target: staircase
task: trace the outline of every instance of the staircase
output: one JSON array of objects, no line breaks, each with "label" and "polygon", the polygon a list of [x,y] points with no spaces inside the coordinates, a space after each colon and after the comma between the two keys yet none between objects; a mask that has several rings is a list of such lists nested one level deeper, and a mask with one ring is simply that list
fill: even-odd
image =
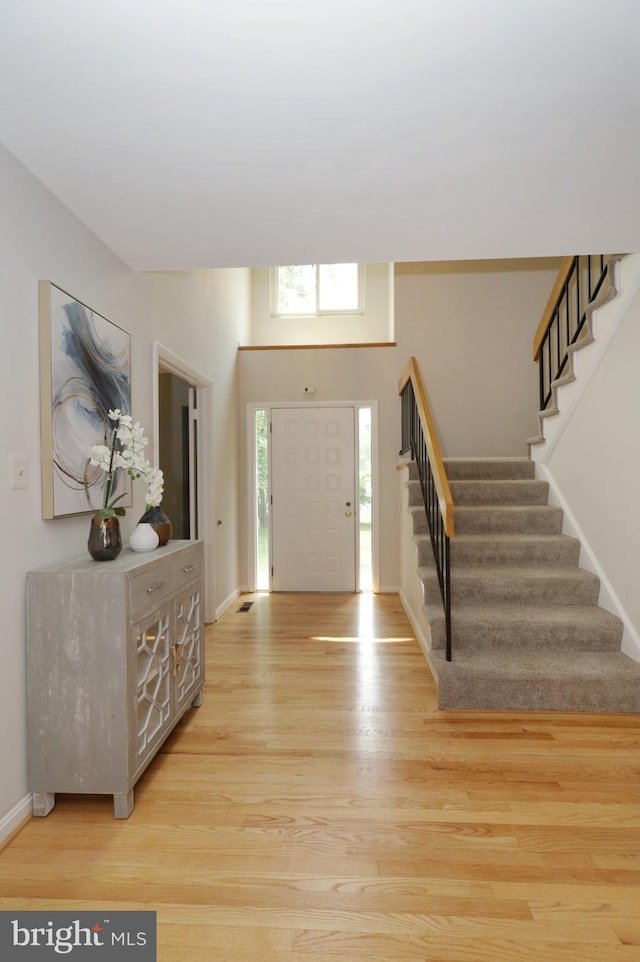
[{"label": "staircase", "polygon": [[420,575],[424,588],[424,611],[432,643],[427,656],[438,685],[440,708],[447,710],[500,710],[618,712],[640,712],[640,665],[620,652],[622,625],[618,618],[598,606],[599,578],[578,566],[580,542],[562,533],[563,510],[548,504],[547,482],[535,481],[535,464],[527,459],[451,460],[444,461],[456,509],[456,533],[451,542],[452,619],[453,661],[445,661],[444,617],[419,482],[411,465],[408,490]]}]

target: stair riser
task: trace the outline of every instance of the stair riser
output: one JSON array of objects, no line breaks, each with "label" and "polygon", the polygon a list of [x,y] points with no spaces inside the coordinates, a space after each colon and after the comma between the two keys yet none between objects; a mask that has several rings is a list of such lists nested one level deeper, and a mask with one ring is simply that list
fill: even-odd
[{"label": "stair riser", "polygon": [[[551,606],[597,605],[599,593],[599,580],[578,568],[574,575],[563,575],[535,578],[533,570],[521,578],[468,577],[459,570],[452,584],[452,598],[454,606],[511,604]],[[427,573],[423,577],[425,604],[435,604],[440,596],[436,575]]]},{"label": "stair riser", "polygon": [[[523,481],[519,482],[471,482],[461,481],[451,483],[450,487],[454,504],[454,512],[457,507],[464,505],[494,506],[511,505],[546,505],[548,500],[548,484],[544,482]],[[408,505],[417,506],[424,504],[419,481],[408,481],[407,485],[408,491]]]},{"label": "stair riser", "polygon": [[423,507],[417,508],[409,508],[412,519],[413,527],[413,535],[428,535],[428,527],[426,515]]},{"label": "stair riser", "polygon": [[457,678],[454,684],[449,685],[441,676],[439,687],[439,707],[443,710],[482,711],[548,711],[617,713],[640,712],[640,686],[619,692],[612,691],[608,680],[600,682],[592,678],[582,679],[578,672],[574,678],[557,680],[551,678],[540,681],[523,683],[522,679],[502,680],[497,685],[494,678],[482,678],[475,675],[469,678]]},{"label": "stair riser", "polygon": [[[485,543],[469,544],[460,539],[454,537],[451,543],[451,562],[453,567],[468,565],[498,565],[570,566],[578,564],[580,545],[571,539],[559,543],[533,542],[520,542],[512,544],[499,544],[489,541]],[[426,537],[417,542],[418,566],[425,566],[431,563],[432,553],[430,538]]]},{"label": "stair riser", "polygon": [[[612,652],[620,650],[621,632],[612,627],[605,633],[595,627],[590,632],[579,628],[572,629],[570,625],[541,627],[535,624],[496,628],[488,625],[460,625],[453,615],[452,620],[452,647],[454,652],[467,649],[478,651],[492,651],[501,650],[515,652],[524,650],[529,651],[607,651]],[[434,649],[443,651],[446,646],[444,624],[443,620],[430,622],[431,644]]]},{"label": "stair riser", "polygon": [[410,481],[407,483],[408,495],[408,503],[410,507],[420,506],[424,503],[420,486],[419,481]]},{"label": "stair riser", "polygon": [[527,507],[499,508],[462,507],[454,511],[454,525],[457,534],[545,534],[558,534],[562,532],[563,514],[562,509],[549,506],[531,506]]},{"label": "stair riser", "polygon": [[461,545],[456,549],[455,542],[452,546],[452,564],[456,566],[478,565],[549,566],[577,566],[579,555],[579,547],[570,542],[560,547],[552,545],[538,544],[528,546],[519,544],[507,548],[498,546],[477,547]]},{"label": "stair riser", "polygon": [[454,480],[470,480],[531,479],[535,478],[535,465],[532,461],[520,459],[511,460],[507,459],[485,460],[445,459],[444,464],[447,477],[450,482]]},{"label": "stair riser", "polygon": [[[461,505],[525,505],[529,504],[546,505],[548,501],[549,487],[547,482],[537,481],[451,481],[450,486],[454,504],[454,508]],[[422,494],[418,483],[418,495]]]},{"label": "stair riser", "polygon": [[[456,535],[527,534],[562,534],[563,509],[546,506],[531,506],[523,508],[484,508],[462,507],[453,514]],[[410,510],[413,521],[413,534],[418,535],[428,533],[428,526],[424,508],[413,506]]]}]

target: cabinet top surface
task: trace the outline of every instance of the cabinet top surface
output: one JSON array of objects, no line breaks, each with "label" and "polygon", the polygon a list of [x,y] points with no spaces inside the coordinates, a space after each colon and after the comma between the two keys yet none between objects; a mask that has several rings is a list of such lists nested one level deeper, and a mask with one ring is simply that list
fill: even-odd
[{"label": "cabinet top surface", "polygon": [[128,547],[124,547],[117,559],[110,561],[95,562],[87,553],[36,569],[30,573],[41,572],[93,572],[102,571],[109,574],[125,573],[147,564],[169,557],[187,549],[203,544],[202,540],[175,540],[150,552],[134,552]]}]

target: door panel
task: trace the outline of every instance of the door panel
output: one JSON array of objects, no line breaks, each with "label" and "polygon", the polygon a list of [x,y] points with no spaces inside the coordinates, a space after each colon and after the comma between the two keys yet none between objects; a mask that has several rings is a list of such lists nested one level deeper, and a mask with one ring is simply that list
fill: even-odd
[{"label": "door panel", "polygon": [[356,521],[355,488],[355,413],[353,408],[273,408],[272,413],[272,591],[355,591],[355,543]]}]

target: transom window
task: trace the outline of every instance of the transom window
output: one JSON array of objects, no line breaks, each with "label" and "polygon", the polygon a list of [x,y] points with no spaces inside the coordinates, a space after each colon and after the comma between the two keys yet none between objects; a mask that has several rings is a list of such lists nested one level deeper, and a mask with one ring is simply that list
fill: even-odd
[{"label": "transom window", "polygon": [[273,269],[273,297],[272,314],[283,316],[309,316],[334,313],[342,314],[360,312],[362,308],[361,299],[361,272],[358,263],[342,264],[290,265]]}]

